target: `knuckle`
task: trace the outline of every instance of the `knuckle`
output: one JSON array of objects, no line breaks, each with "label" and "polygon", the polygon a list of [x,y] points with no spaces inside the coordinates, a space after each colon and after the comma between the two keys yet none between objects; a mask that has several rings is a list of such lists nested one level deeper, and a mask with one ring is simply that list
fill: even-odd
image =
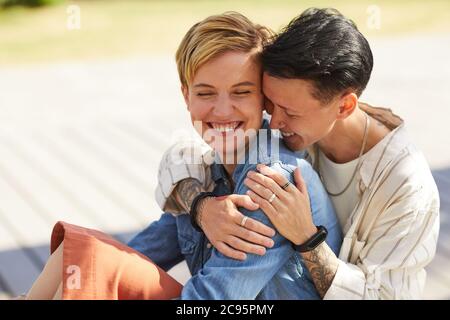
[{"label": "knuckle", "polygon": [[245,229],[242,233],[242,237],[248,240],[251,238],[251,232],[249,230]]},{"label": "knuckle", "polygon": [[227,242],[227,243],[233,247],[234,247],[238,244],[237,243],[236,239],[232,237],[228,237]]},{"label": "knuckle", "polygon": [[261,204],[260,205],[263,209],[267,209],[269,204],[270,203],[266,200],[261,200]]}]

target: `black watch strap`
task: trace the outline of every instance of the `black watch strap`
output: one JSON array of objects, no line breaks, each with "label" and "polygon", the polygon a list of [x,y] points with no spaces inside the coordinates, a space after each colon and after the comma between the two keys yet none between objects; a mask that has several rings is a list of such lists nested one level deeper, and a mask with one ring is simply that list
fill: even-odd
[{"label": "black watch strap", "polygon": [[304,243],[300,245],[291,244],[296,252],[307,252],[313,250],[323,242],[325,241],[328,233],[327,229],[323,226],[316,226],[317,228],[317,232],[308,240]]},{"label": "black watch strap", "polygon": [[202,232],[204,231],[200,228],[200,227],[197,222],[197,218],[198,214],[197,208],[200,201],[200,200],[204,199],[208,197],[215,197],[215,193],[211,192],[200,192],[194,199],[191,206],[190,213],[190,220],[192,225],[197,231]]}]

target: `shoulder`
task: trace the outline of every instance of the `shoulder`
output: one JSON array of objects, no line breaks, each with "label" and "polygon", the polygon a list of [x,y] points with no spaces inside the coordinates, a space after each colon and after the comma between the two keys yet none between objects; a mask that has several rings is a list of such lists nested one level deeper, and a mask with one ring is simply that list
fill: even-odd
[{"label": "shoulder", "polygon": [[397,156],[390,161],[381,172],[378,173],[377,181],[373,187],[376,193],[385,197],[391,198],[393,203],[400,202],[406,205],[411,206],[417,209],[426,208],[435,208],[439,207],[439,193],[429,166],[423,154],[413,144],[409,144],[399,152]]},{"label": "shoulder", "polygon": [[162,162],[165,163],[177,165],[178,164],[202,164],[206,162],[210,158],[212,164],[212,159],[214,159],[213,151],[207,144],[202,141],[198,139],[191,139],[189,140],[182,140],[174,143],[164,152]]}]

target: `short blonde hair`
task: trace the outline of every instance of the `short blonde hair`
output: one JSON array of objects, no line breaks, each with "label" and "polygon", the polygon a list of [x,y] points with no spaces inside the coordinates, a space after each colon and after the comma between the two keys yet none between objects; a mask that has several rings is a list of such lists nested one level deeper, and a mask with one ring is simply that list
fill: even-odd
[{"label": "short blonde hair", "polygon": [[258,58],[265,45],[272,39],[274,34],[270,29],[252,22],[242,14],[230,11],[219,15],[213,15],[193,25],[183,38],[176,52],[176,60],[180,81],[183,86],[188,87],[199,67],[210,60],[225,52],[232,51],[238,51],[248,53],[253,51]]}]

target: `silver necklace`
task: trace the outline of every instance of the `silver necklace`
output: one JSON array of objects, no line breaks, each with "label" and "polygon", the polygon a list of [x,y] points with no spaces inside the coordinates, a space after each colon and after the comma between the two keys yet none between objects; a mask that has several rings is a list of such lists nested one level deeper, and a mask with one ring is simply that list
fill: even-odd
[{"label": "silver necklace", "polygon": [[320,178],[327,193],[331,196],[339,196],[346,192],[354,178],[362,163],[362,157],[366,144],[368,135],[368,131],[370,123],[370,117],[365,113],[364,113],[366,117],[365,129],[364,134],[362,145],[358,158],[358,162],[353,173],[351,178],[345,187],[341,192],[335,193],[329,191],[323,178],[320,172],[320,163],[319,154],[316,155],[318,156],[317,163],[317,169]]}]

